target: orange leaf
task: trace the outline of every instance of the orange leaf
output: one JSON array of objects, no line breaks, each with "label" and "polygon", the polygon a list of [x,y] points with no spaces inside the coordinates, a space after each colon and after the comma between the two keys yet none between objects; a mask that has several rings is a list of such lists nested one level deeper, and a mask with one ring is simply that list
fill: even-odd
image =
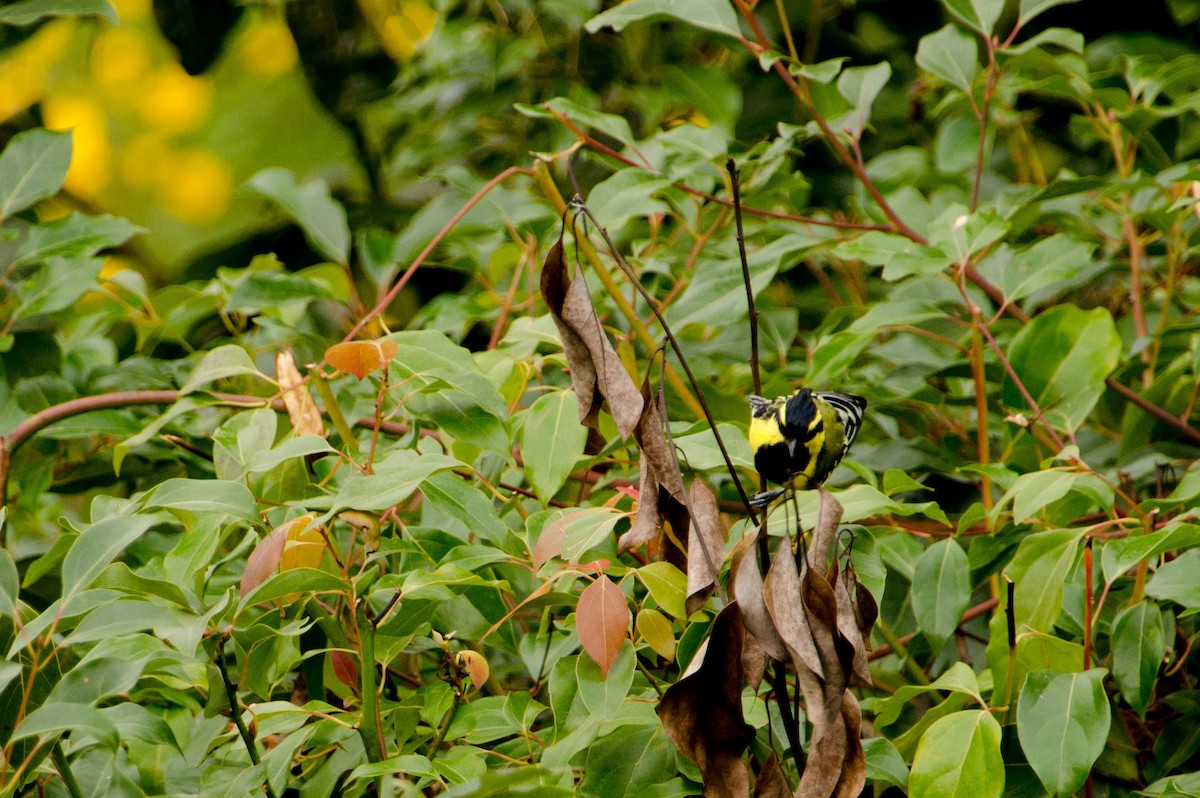
[{"label": "orange leaf", "polygon": [[352,341],[335,344],[327,349],[325,355],[326,359],[332,366],[340,371],[354,375],[360,380],[372,372],[385,368],[398,351],[398,344],[392,339],[381,339],[374,341]]},{"label": "orange leaf", "polygon": [[552,558],[560,556],[565,538],[565,528],[560,518],[544,527],[535,543],[531,557],[535,573],[540,571],[542,567]]},{"label": "orange leaf", "polygon": [[[321,532],[321,526],[306,526],[307,522],[312,522],[312,516],[303,516],[294,521],[287,529],[286,537],[279,564],[280,572],[302,567],[315,568],[319,567],[326,547],[325,539]],[[305,523],[295,523],[301,519],[305,519]]]},{"label": "orange leaf", "polygon": [[623,643],[628,636],[630,619],[630,613],[624,594],[607,576],[602,575],[581,593],[576,611],[576,627],[584,650],[599,665],[602,675],[606,676],[609,669],[617,657]]},{"label": "orange leaf", "polygon": [[479,689],[487,682],[490,672],[490,667],[485,657],[481,654],[472,650],[465,650],[456,654],[459,667],[466,672],[475,688]]},{"label": "orange leaf", "polygon": [[342,683],[353,688],[358,686],[359,681],[358,670],[353,658],[343,651],[334,649],[330,653],[330,663],[335,676]]}]

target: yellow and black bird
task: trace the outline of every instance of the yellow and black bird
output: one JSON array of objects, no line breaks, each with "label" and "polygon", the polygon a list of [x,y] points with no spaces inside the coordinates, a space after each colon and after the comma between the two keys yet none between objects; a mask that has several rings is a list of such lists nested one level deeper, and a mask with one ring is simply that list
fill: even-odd
[{"label": "yellow and black bird", "polygon": [[755,507],[764,507],[789,489],[802,490],[816,488],[824,482],[841,461],[853,442],[861,426],[867,402],[863,397],[847,393],[814,391],[804,388],[789,396],[781,396],[771,400],[755,395],[750,396],[751,417],[749,429],[749,443],[754,456],[755,467],[764,479],[785,487],[758,493],[750,501]]}]

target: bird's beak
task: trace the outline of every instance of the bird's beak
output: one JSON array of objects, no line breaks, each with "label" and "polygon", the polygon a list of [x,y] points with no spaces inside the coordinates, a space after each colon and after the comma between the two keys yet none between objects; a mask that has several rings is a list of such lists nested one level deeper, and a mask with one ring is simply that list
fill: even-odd
[{"label": "bird's beak", "polygon": [[786,441],[787,449],[788,447],[789,456],[794,456],[795,452],[798,442],[795,438],[787,438]]}]

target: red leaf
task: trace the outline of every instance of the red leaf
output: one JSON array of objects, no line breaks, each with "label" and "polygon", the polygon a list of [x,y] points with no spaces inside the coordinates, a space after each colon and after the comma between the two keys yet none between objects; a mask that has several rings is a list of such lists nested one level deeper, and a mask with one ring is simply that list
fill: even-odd
[{"label": "red leaf", "polygon": [[343,651],[334,649],[330,653],[330,663],[335,676],[340,682],[355,689],[359,683],[358,670],[353,658]]},{"label": "red leaf", "polygon": [[336,369],[354,375],[360,380],[372,372],[385,368],[398,351],[398,346],[394,340],[382,339],[377,341],[352,341],[335,344],[327,349],[325,355],[327,361]]},{"label": "red leaf", "polygon": [[580,596],[576,612],[576,625],[582,646],[589,656],[599,665],[602,675],[606,676],[609,669],[617,657],[623,643],[628,636],[631,615],[624,594],[607,576],[603,575],[586,588]]}]

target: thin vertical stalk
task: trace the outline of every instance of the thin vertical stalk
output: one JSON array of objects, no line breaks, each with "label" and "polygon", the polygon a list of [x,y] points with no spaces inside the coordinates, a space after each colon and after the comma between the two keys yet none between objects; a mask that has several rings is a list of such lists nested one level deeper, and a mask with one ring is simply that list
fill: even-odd
[{"label": "thin vertical stalk", "polygon": [[726,162],[726,168],[730,176],[740,260],[747,303],[750,328],[750,362],[754,392],[757,396],[762,394],[759,354],[758,317],[751,281],[746,250],[741,205],[740,182],[740,171],[731,155]]},{"label": "thin vertical stalk", "polygon": [[386,759],[386,746],[383,738],[379,710],[374,658],[374,626],[368,616],[366,598],[359,600],[355,613],[359,642],[360,659],[359,678],[362,701],[362,715],[359,726],[359,734],[367,754],[369,762],[378,762]]}]

